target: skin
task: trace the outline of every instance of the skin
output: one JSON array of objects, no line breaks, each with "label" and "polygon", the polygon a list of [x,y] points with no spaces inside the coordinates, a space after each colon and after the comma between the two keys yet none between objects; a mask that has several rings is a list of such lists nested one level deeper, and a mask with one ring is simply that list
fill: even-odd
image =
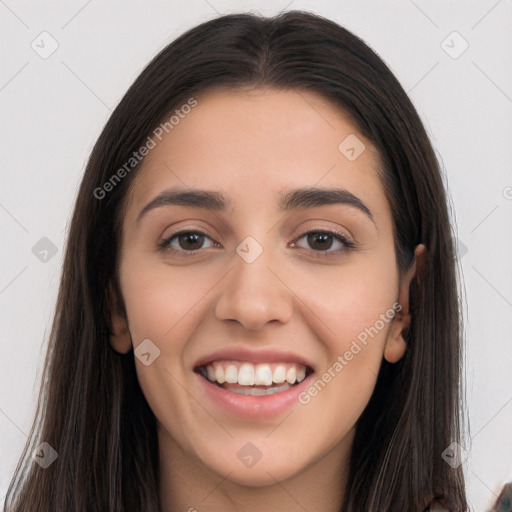
[{"label": "skin", "polygon": [[[355,424],[370,399],[383,357],[393,364],[406,353],[403,331],[409,324],[409,285],[416,272],[416,261],[400,281],[394,253],[391,211],[377,173],[379,154],[341,111],[315,93],[286,90],[247,89],[210,91],[197,97],[198,105],[152,149],[134,183],[124,215],[119,287],[126,307],[126,318],[117,305],[113,317],[112,347],[124,353],[148,338],[160,349],[160,356],[147,366],[135,358],[139,383],[157,420],[160,455],[160,495],[163,511],[215,511],[308,510],[337,511],[342,500]],[[357,335],[372,325],[397,302],[403,309],[306,405],[297,404],[277,418],[249,422],[229,414],[206,400],[192,367],[199,358],[227,345],[281,347],[306,357],[320,375],[346,352]],[[287,212],[278,211],[277,195],[295,187],[345,187],[371,210],[375,223],[354,207],[338,204]],[[225,213],[173,205],[152,209],[136,224],[138,213],[161,191],[177,186],[220,191],[231,199],[234,209]],[[302,235],[314,230],[339,230],[358,246],[347,250],[335,237],[326,252]],[[206,233],[193,247],[175,237],[172,245],[180,254],[160,251],[157,244],[181,229]],[[337,147],[350,134],[355,134],[367,147],[355,161],[349,161]],[[249,265],[234,250],[249,235],[263,247],[263,253]],[[250,469],[240,462],[236,454],[248,441],[257,446],[263,457]],[[424,246],[416,247],[416,260],[422,257]],[[186,255],[187,248],[199,248],[196,255]]]}]

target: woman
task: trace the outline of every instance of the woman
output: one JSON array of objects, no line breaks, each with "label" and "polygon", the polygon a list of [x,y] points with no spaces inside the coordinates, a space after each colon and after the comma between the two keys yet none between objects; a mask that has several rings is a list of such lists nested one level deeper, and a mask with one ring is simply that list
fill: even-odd
[{"label": "woman", "polygon": [[[335,23],[310,13],[291,11],[272,18],[243,14],[223,16],[193,28],[162,50],[135,81],[109,119],[91,154],[75,205],[37,415],[42,424],[40,437],[32,435],[9,489],[6,510],[210,511],[255,510],[389,511],[468,510],[460,457],[461,375],[461,335],[454,250],[446,197],[437,160],[415,108],[387,66],[363,41]],[[32,464],[23,482],[20,471],[32,463],[23,459],[36,448],[46,462],[50,447],[59,455],[49,464]]]}]

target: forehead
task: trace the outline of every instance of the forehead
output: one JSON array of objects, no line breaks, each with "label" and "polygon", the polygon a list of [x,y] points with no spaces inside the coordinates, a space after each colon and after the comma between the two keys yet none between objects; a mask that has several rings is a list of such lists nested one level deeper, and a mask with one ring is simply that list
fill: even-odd
[{"label": "forehead", "polygon": [[379,156],[372,144],[360,134],[358,128],[340,108],[318,94],[307,91],[245,88],[234,90],[218,89],[195,96],[197,106],[180,112],[179,121],[165,132],[145,159],[133,185],[132,198],[134,204],[140,208],[163,189],[177,186],[225,191],[235,209],[257,201],[267,204],[276,202],[283,192],[292,188],[342,186],[362,197],[374,194],[373,200],[385,201],[379,177]]}]

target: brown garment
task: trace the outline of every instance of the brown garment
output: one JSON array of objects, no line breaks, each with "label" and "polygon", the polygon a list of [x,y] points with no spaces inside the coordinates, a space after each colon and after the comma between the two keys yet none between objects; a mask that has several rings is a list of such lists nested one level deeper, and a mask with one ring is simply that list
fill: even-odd
[{"label": "brown garment", "polygon": [[[512,512],[512,482],[511,482],[504,485],[490,512]],[[449,508],[445,500],[441,498],[437,498],[432,501],[430,505],[424,512],[453,512]]]},{"label": "brown garment", "polygon": [[512,512],[512,483],[505,484],[500,493],[492,508],[492,512]]}]

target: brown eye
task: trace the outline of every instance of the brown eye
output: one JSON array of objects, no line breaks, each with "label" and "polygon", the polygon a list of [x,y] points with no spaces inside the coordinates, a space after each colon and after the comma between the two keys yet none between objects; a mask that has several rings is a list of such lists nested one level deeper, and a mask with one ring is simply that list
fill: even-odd
[{"label": "brown eye", "polygon": [[[342,252],[349,249],[355,248],[355,244],[340,233],[337,233],[329,231],[311,231],[304,234],[297,240],[299,240],[306,238],[308,244],[311,249],[317,252],[326,251],[333,253]],[[336,242],[339,247],[332,250],[330,250]]]},{"label": "brown eye", "polygon": [[191,233],[182,233],[177,236],[178,243],[181,248],[187,250],[195,250],[201,248],[204,242],[204,235],[197,233],[189,232]]},{"label": "brown eye", "polygon": [[333,236],[329,234],[317,232],[313,232],[306,235],[308,243],[312,248],[320,250],[327,250],[331,248],[333,244]]},{"label": "brown eye", "polygon": [[203,233],[198,231],[182,231],[173,234],[159,243],[159,248],[166,251],[186,253],[186,252],[193,253],[198,250],[205,248],[204,245],[206,239],[212,240],[210,237]]}]

